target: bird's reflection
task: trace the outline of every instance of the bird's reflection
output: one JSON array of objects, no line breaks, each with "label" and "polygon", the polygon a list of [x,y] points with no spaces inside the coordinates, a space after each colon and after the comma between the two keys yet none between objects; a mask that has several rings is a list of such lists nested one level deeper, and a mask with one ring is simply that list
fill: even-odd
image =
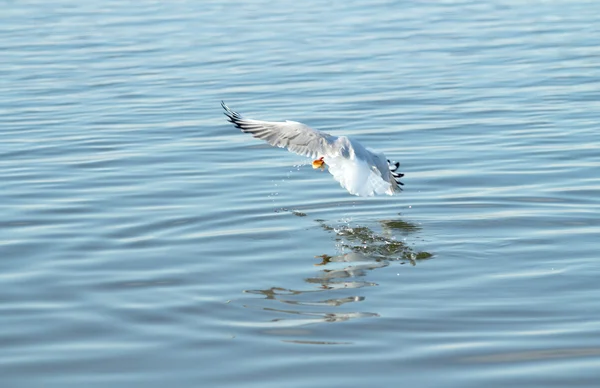
[{"label": "bird's reflection", "polygon": [[370,228],[363,226],[332,226],[321,220],[316,220],[322,229],[334,235],[337,255],[322,254],[314,257],[321,261],[313,264],[320,269],[316,276],[305,278],[305,283],[310,286],[306,289],[298,290],[274,287],[268,289],[246,290],[245,293],[260,295],[266,300],[276,301],[289,307],[278,306],[271,303],[267,306],[244,305],[249,308],[256,308],[277,314],[266,326],[273,327],[296,327],[316,323],[349,321],[356,318],[375,317],[380,316],[375,312],[354,311],[356,304],[365,300],[365,296],[357,294],[357,290],[378,285],[368,280],[367,276],[370,271],[389,266],[392,262],[416,264],[433,256],[427,252],[414,250],[401,239],[420,230],[417,225],[401,220],[380,220],[381,232],[377,233]]}]

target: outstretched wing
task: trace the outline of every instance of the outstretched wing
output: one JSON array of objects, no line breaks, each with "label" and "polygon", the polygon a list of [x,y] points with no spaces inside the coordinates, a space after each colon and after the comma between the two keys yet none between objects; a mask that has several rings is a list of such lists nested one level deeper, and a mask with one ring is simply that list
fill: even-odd
[{"label": "outstretched wing", "polygon": [[238,113],[232,110],[222,101],[222,106],[229,121],[244,132],[252,134],[255,137],[266,141],[270,144],[282,148],[286,148],[290,151],[300,155],[314,158],[328,155],[332,150],[332,146],[337,137],[328,134],[311,128],[304,124],[292,121],[278,122],[272,122],[249,119],[243,117]]}]

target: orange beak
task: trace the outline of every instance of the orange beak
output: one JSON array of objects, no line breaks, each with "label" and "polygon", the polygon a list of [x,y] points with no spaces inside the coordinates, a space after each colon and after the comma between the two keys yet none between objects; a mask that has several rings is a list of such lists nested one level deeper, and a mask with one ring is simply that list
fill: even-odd
[{"label": "orange beak", "polygon": [[313,161],[312,163],[312,167],[315,169],[324,168],[325,164],[324,160],[324,157],[320,157],[322,158]]}]

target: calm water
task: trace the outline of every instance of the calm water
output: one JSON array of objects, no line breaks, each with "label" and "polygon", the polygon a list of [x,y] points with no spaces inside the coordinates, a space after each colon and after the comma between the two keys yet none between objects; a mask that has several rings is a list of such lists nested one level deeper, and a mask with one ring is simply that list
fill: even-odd
[{"label": "calm water", "polygon": [[[3,387],[167,387],[244,386],[248,387],[393,386],[430,387],[594,387],[600,385],[600,18],[600,3],[594,0],[494,1],[251,1],[39,1],[6,2],[0,27],[0,207],[0,374]],[[297,120],[331,133],[349,135],[401,162],[406,190],[400,196],[363,199],[348,195],[326,172],[314,171],[304,158],[262,144],[225,123],[219,100],[252,118]]]}]

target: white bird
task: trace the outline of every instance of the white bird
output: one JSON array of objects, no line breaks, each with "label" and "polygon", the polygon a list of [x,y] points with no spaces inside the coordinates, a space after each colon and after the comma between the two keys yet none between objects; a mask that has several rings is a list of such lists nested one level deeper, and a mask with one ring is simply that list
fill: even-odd
[{"label": "white bird", "polygon": [[325,164],[336,181],[351,194],[359,196],[372,196],[376,194],[386,194],[390,195],[402,191],[400,185],[404,185],[398,180],[405,175],[397,172],[399,162],[391,163],[383,154],[369,150],[356,141],[344,136],[335,136],[313,129],[306,125],[295,121],[275,122],[262,121],[245,118],[222,102],[222,106],[229,121],[244,132],[266,141],[271,145],[287,149],[292,152],[315,159],[312,163],[314,169],[320,168],[324,170]]}]

